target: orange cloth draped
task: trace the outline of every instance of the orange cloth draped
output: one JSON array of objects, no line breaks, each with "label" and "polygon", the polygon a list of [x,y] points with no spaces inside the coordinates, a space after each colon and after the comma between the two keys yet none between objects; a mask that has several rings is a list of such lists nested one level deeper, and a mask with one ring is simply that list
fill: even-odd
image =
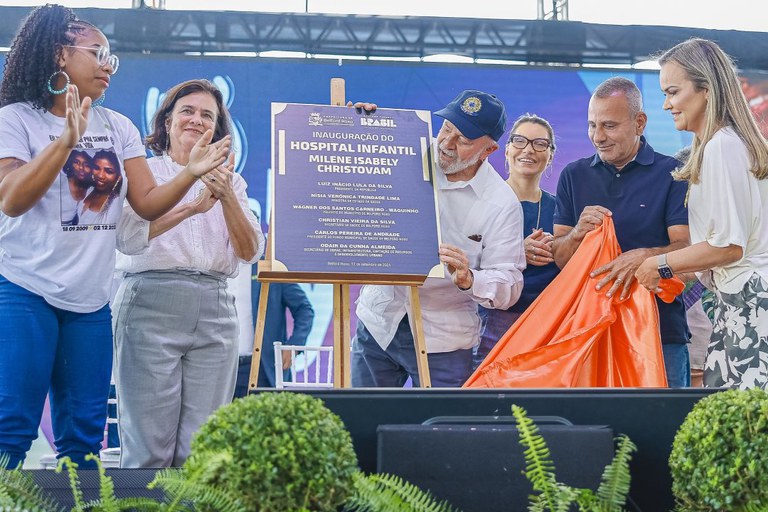
[{"label": "orange cloth draped", "polygon": [[[616,258],[620,252],[611,217],[605,217],[601,226],[586,235],[577,251],[562,271],[503,336],[463,387],[471,388],[606,387],[667,387],[660,337],[658,312],[653,295],[635,281],[629,297],[622,301],[617,292],[613,298],[606,297],[607,286],[600,291],[594,290],[599,278],[590,278],[589,273]],[[671,279],[661,284],[669,300],[682,291],[682,281]]]}]

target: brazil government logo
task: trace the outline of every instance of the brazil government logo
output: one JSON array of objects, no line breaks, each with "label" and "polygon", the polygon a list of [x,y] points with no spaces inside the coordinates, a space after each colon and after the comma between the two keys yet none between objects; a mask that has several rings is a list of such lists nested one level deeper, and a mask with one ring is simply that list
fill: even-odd
[{"label": "brazil government logo", "polygon": [[465,99],[462,103],[460,109],[465,113],[469,115],[475,115],[479,112],[482,107],[482,101],[477,97],[473,96]]}]

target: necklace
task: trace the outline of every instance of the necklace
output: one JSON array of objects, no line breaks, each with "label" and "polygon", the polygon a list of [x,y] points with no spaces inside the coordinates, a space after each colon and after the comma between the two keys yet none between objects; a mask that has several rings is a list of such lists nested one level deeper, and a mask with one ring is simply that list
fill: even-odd
[{"label": "necklace", "polygon": [[[539,189],[538,210],[536,224],[534,230],[536,230],[540,228],[540,222],[542,203],[543,191],[540,187]],[[517,195],[512,185],[509,181],[505,181],[516,194]]]},{"label": "necklace", "polygon": [[543,191],[544,190],[540,189],[539,190],[538,211],[536,225],[534,229],[537,230],[540,228],[540,218],[541,214],[542,202]]}]

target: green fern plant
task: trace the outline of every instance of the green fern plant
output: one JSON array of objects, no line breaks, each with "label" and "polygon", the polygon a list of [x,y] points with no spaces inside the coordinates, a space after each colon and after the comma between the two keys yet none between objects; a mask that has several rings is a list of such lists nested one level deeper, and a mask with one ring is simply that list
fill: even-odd
[{"label": "green fern plant", "polygon": [[56,471],[61,472],[66,469],[74,501],[72,512],[118,512],[139,510],[143,512],[160,511],[166,512],[164,505],[150,498],[141,497],[119,498],[115,496],[113,480],[107,475],[100,461],[99,457],[93,454],[88,454],[85,458],[96,463],[99,474],[99,499],[86,502],[83,495],[78,474],[78,464],[73,462],[69,457],[63,457],[59,461]]},{"label": "green fern plant", "polygon": [[[78,465],[66,457],[61,459],[57,468],[59,472],[66,469],[69,479],[75,505],[71,512],[121,512],[125,511],[160,512],[241,512],[246,509],[239,500],[226,491],[204,483],[204,479],[226,467],[231,457],[228,453],[204,453],[196,455],[198,472],[173,469],[165,469],[158,472],[147,488],[152,489],[158,488],[164,491],[165,497],[162,502],[146,497],[116,498],[114,491],[114,483],[106,473],[99,459],[94,455],[87,455],[86,460],[94,460],[100,475],[99,499],[86,502],[82,493],[78,471]],[[41,512],[53,511],[55,508],[39,508]]]},{"label": "green fern plant", "polygon": [[9,458],[7,454],[0,454],[0,511],[49,512],[62,512],[63,508],[59,506],[35,483],[30,475],[18,469],[6,469]]},{"label": "green fern plant", "polygon": [[165,493],[168,504],[160,510],[164,512],[182,512],[188,510],[226,512],[240,512],[246,508],[239,498],[226,490],[206,484],[212,479],[212,475],[218,474],[224,468],[231,463],[232,455],[227,451],[214,453],[208,452],[193,453],[190,457],[194,463],[182,470],[174,469],[166,469],[158,472],[153,481],[148,485],[150,489],[161,488]]},{"label": "green fern plant", "polygon": [[617,438],[617,449],[613,459],[603,472],[600,485],[596,493],[589,489],[578,489],[556,481],[554,465],[551,460],[549,450],[535,423],[527,415],[525,409],[514,404],[511,411],[516,420],[521,444],[525,449],[526,468],[525,474],[538,494],[530,496],[529,512],[568,512],[574,504],[583,512],[612,512],[623,511],[629,491],[631,478],[629,464],[636,447],[627,436],[621,435]]},{"label": "green fern plant", "polygon": [[354,493],[345,504],[346,510],[361,512],[450,512],[454,510],[447,502],[438,502],[430,493],[426,492],[397,476],[386,474],[373,474],[367,476],[360,472],[354,476]]}]

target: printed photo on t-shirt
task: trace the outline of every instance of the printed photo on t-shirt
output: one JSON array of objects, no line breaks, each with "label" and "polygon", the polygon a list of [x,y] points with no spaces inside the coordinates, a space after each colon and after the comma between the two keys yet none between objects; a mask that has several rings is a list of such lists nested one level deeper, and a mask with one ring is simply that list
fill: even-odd
[{"label": "printed photo on t-shirt", "polygon": [[83,150],[74,149],[71,153],[60,174],[61,190],[61,226],[108,225],[116,225],[122,211],[120,201],[115,201],[119,196],[124,182],[120,162],[113,149]]}]

